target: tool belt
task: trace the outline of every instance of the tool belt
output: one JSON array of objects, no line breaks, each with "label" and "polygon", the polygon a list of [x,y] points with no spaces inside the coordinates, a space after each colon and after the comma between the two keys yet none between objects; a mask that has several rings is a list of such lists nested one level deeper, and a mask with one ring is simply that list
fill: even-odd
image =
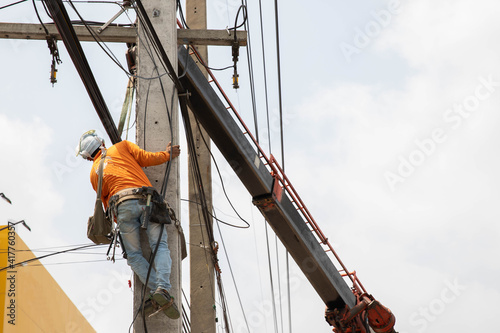
[{"label": "tool belt", "polygon": [[145,212],[143,216],[142,228],[147,228],[147,223],[152,222],[166,224],[171,224],[170,214],[171,209],[165,199],[152,187],[142,186],[144,187],[126,189],[118,192],[109,199],[109,206],[115,213],[117,216],[117,207],[123,202],[129,200],[139,200],[140,204],[146,205]]}]

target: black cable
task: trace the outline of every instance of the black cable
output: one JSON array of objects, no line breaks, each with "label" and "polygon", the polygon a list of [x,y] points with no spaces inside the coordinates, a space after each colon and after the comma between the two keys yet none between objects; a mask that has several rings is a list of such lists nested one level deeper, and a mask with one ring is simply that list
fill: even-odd
[{"label": "black cable", "polygon": [[283,134],[283,119],[282,96],[281,74],[280,53],[279,31],[278,10],[278,2],[279,1],[275,0],[275,16],[276,38],[277,59],[278,89],[279,101],[280,123],[281,147],[282,159],[282,163],[283,173],[285,170],[285,158]]},{"label": "black cable", "polygon": [[32,0],[33,6],[35,10],[36,15],[44,30],[46,35],[48,36],[49,35],[49,31],[48,30],[41,19],[40,15],[39,14],[38,10],[35,3],[35,0]]},{"label": "black cable", "polygon": [[174,68],[167,55],[151,22],[146,12],[141,0],[136,0],[135,3],[138,9],[140,14],[140,18],[145,24],[144,29],[149,32],[154,42],[153,46],[157,48],[161,56],[160,58],[166,67],[168,72],[173,81],[175,86],[180,94],[185,92],[185,91],[181,83],[175,73],[176,73]]},{"label": "black cable", "polygon": [[[145,27],[144,32],[146,36],[152,43],[153,48],[155,49],[156,53],[161,55],[160,60],[163,58],[163,65],[168,67],[170,63],[160,43],[158,46],[158,38],[141,3],[138,2],[139,12],[136,13],[143,26]],[[142,310],[144,307],[145,299],[145,295],[150,273],[158,248],[162,235],[164,227],[163,225],[158,239],[156,248],[151,257],[146,281],[142,294]],[[168,119],[170,128],[171,138],[170,142],[173,144],[173,131],[171,118],[171,114],[166,97],[165,91],[161,80],[161,76],[158,76],[158,78],[167,110]],[[168,163],[165,172],[164,180],[162,184],[161,195],[165,197],[168,180],[171,168],[170,167],[170,163]],[[154,69],[159,75],[158,67],[151,52],[149,53],[154,65]],[[166,69],[166,72],[175,84],[175,79],[171,73],[176,73]],[[145,332],[147,332],[147,329],[144,310],[142,311],[143,317],[143,321]],[[175,97],[175,89],[172,93],[171,105],[173,105],[173,101]],[[144,147],[146,150],[146,131],[144,134]],[[136,319],[138,312],[137,312],[131,325],[132,326]],[[146,43],[147,47],[147,50],[150,44]],[[146,120],[146,109],[144,116]],[[148,89],[148,97],[149,95],[149,87]]]},{"label": "black cable", "polygon": [[260,22],[262,55],[263,68],[264,74],[264,84],[265,100],[267,120],[268,144],[269,154],[273,153],[272,152],[270,124],[269,109],[268,95],[267,76],[266,63],[265,50],[264,35],[263,24],[263,20],[262,7],[261,0],[259,0]]},{"label": "black cable", "polygon": [[196,122],[201,138],[210,154],[216,168],[218,174],[221,181],[221,185],[225,196],[233,210],[237,215],[247,226],[246,228],[250,228],[250,224],[244,219],[241,216],[236,209],[232,203],[232,201],[230,200],[225,188],[223,179],[219,168],[216,160],[215,159],[201,130],[201,126],[196,118]]},{"label": "black cable", "polygon": [[142,298],[142,303],[141,307],[142,311],[142,316],[145,333],[149,332],[148,331],[147,328],[144,308],[145,306],[146,299],[145,295],[146,295],[147,286],[152,268],[159,246],[165,227],[162,223],[158,239],[154,250],[151,256],[150,256],[148,272],[147,273],[146,280],[144,284],[144,286]]},{"label": "black cable", "polygon": [[121,141],[119,134],[96,81],[74,29],[70,22],[69,16],[61,0],[43,0],[46,2],[48,9],[53,15],[53,19],[64,43],[79,74],[93,104],[105,129],[113,144]]},{"label": "black cable", "polygon": [[0,7],[0,10],[6,8],[22,3],[27,1],[29,0],[21,0],[14,3],[11,3],[11,4]]},{"label": "black cable", "polygon": [[94,247],[98,246],[102,246],[103,245],[92,244],[88,244],[90,245],[86,245],[74,248],[56,252],[42,256],[32,258],[15,264],[4,267],[0,269],[0,272],[5,270],[12,269],[21,265],[24,265],[30,262],[46,258],[55,255],[73,251],[78,250],[84,248]]},{"label": "black cable", "polygon": [[234,68],[234,65],[227,66],[222,68],[215,68],[209,67],[201,57],[198,52],[196,52],[194,53],[197,58],[202,66],[213,71],[221,71]]},{"label": "black cable", "polygon": [[[279,21],[278,0],[275,0],[275,21],[276,39],[277,61],[278,87],[279,102],[280,124],[280,132],[281,152],[282,160],[281,158],[282,169],[285,173],[285,162],[284,139],[283,118],[282,95],[281,72],[280,50],[279,27]],[[291,305],[290,288],[290,284],[288,280],[287,290],[288,298],[288,309],[289,319],[290,333],[291,331]],[[286,260],[287,274],[289,274],[289,254],[287,249],[286,254]]]},{"label": "black cable", "polygon": [[[130,77],[131,75],[121,64],[118,59],[109,48],[106,43],[105,44],[100,37],[101,36],[96,35],[94,31],[90,28],[89,23],[84,19],[76,8],[72,1],[73,0],[68,0],[69,3],[81,21],[80,22],[85,26],[89,33],[96,42],[98,45],[113,62],[123,71],[124,71],[127,76]],[[91,23],[94,24],[98,24],[100,23],[94,22]],[[75,21],[71,21],[72,24],[76,23]],[[103,43],[106,46],[104,47],[103,48]]]},{"label": "black cable", "polygon": [[[249,228],[249,225],[247,221],[243,220],[247,225],[248,226],[240,226],[229,223],[229,222],[218,219],[218,218],[209,212],[210,216],[214,219],[223,224],[227,225],[231,227],[245,229]],[[185,201],[191,203],[199,205],[201,205],[201,203],[194,201],[186,199],[181,199],[181,201]]]},{"label": "black cable", "polygon": [[[229,30],[235,30],[240,28],[246,24],[248,15],[247,14],[247,8],[245,4],[242,4],[238,9],[235,20],[235,26],[231,28],[226,29]],[[237,21],[241,10],[243,10],[243,22],[239,25],[237,25]]]},{"label": "black cable", "polygon": [[275,332],[278,332],[277,316],[275,300],[274,294],[275,296],[274,288],[272,272],[271,258],[269,244],[268,229],[267,222],[266,220],[265,225],[266,243],[267,247],[268,261],[268,266],[270,277],[271,292],[272,296],[272,300],[273,316],[275,328]]},{"label": "black cable", "polygon": [[[189,155],[192,162],[191,164],[194,175],[196,186],[202,207],[201,211],[203,215],[203,219],[205,223],[208,236],[212,245],[214,242],[213,227],[208,213],[207,200],[205,194],[204,188],[197,157],[196,150],[196,145],[195,145],[191,126],[187,108],[187,97],[185,97],[180,100],[181,112],[183,119],[186,135],[189,151]],[[226,325],[226,329],[228,333],[230,327],[229,318],[225,296],[219,269],[215,269],[216,278],[221,300],[224,321]],[[212,257],[214,261],[214,267],[217,263],[215,250],[212,246]]]},{"label": "black cable", "polygon": [[[149,81],[149,82],[146,94],[145,105],[144,109],[143,126],[143,149],[146,150],[147,150],[146,145],[146,138],[147,128],[145,124],[146,124],[147,114],[149,98],[150,89],[151,87],[152,81]],[[153,72],[156,68],[156,66],[154,70],[153,68]]]},{"label": "black cable", "polygon": [[[23,250],[13,250],[15,251],[0,250],[0,254],[12,253],[12,252],[16,253],[20,252],[31,252],[36,253],[34,252],[49,253],[54,253],[57,251],[41,250],[37,250],[25,249]],[[71,254],[75,254],[94,255],[101,255],[104,253],[90,252],[74,252]]]},{"label": "black cable", "polygon": [[[247,32],[247,39],[248,39],[246,51],[247,51],[248,64],[248,68],[250,84],[250,90],[252,102],[252,110],[254,117],[254,122],[256,138],[257,143],[260,143],[258,129],[257,109],[256,105],[255,86],[253,63],[251,43],[251,39],[249,22],[245,19],[243,23]],[[246,12],[247,4],[247,0],[242,0],[242,5],[245,9],[245,14]],[[235,29],[235,35],[236,31]],[[235,36],[236,41],[236,35]]]},{"label": "black cable", "polygon": [[[107,23],[106,22],[83,20],[81,19],[79,20],[71,20],[70,22],[73,24],[86,24],[90,26],[101,26]],[[108,27],[109,26],[118,27],[130,27],[134,24],[130,23],[123,24],[117,23],[109,23]],[[77,1],[69,0],[65,1],[69,3],[73,6],[74,3],[78,3]]]},{"label": "black cable", "polygon": [[[120,4],[120,2],[114,1],[105,1],[99,0],[91,1],[87,0],[83,1],[77,1],[71,0],[72,1],[78,3],[85,3],[90,4],[94,3],[105,4]],[[63,0],[63,2],[67,2],[70,1],[70,0]]]},{"label": "black cable", "polygon": [[38,251],[52,249],[63,248],[72,247],[76,247],[80,246],[89,245],[87,242],[86,244],[82,244],[66,245],[57,246],[51,247],[41,248],[26,250],[15,250],[18,251]]},{"label": "black cable", "polygon": [[[33,264],[29,266],[46,266],[55,265],[74,264],[86,263],[105,262],[109,262],[109,260],[105,259],[101,259],[99,260],[91,260],[79,261],[63,262],[53,263],[37,264]],[[123,258],[119,258],[115,260],[124,260]]]},{"label": "black cable", "polygon": [[189,26],[188,26],[184,16],[180,0],[177,0],[177,5],[179,13],[181,20],[182,23],[185,29],[190,29]]},{"label": "black cable", "polygon": [[48,9],[46,5],[45,0],[41,0],[43,6],[46,13],[49,18],[53,20],[53,18]]},{"label": "black cable", "polygon": [[[246,316],[243,306],[238,288],[236,284],[236,282],[232,268],[231,264],[230,263],[227,251],[220,227],[218,223],[217,224],[217,225],[223,248],[226,258],[230,272],[237,295],[238,299],[243,315],[246,326],[248,331],[250,332],[250,330]],[[215,221],[218,221],[217,217]]]}]

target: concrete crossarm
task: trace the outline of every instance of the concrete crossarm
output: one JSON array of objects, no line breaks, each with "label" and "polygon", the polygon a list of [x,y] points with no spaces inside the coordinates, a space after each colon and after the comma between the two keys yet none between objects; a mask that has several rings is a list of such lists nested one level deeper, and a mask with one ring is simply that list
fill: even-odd
[{"label": "concrete crossarm", "polygon": [[[208,45],[229,46],[234,42],[234,32],[223,30],[206,30],[184,29],[177,29],[177,40],[178,44]],[[21,23],[4,23],[0,22],[0,38],[5,39],[21,39],[42,40],[46,39],[45,31],[41,24]],[[137,30],[132,27],[108,26],[105,30],[100,33],[97,32],[100,26],[92,26],[91,28],[100,38],[103,42],[113,42],[132,43],[136,42],[137,34]],[[74,28],[80,41],[95,41],[85,26],[81,25],[73,25]],[[247,31],[237,31],[237,39],[240,46],[247,46]],[[49,33],[55,35],[58,40],[62,40],[54,24],[45,24]]]}]

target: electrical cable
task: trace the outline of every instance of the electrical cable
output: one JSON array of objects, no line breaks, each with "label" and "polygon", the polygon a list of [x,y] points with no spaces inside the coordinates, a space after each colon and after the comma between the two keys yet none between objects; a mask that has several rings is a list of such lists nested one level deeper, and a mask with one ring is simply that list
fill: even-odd
[{"label": "electrical cable", "polygon": [[228,196],[220,170],[216,160],[212,153],[210,147],[209,149],[208,143],[203,134],[201,130],[201,127],[198,120],[196,119],[195,118],[200,135],[207,149],[210,154],[216,168],[219,177],[221,181],[221,186],[223,190],[223,192],[225,196],[233,210],[237,215],[247,226],[248,227],[239,227],[242,228],[249,228],[250,224],[244,219],[243,219],[234,206]]},{"label": "electrical cable", "polygon": [[269,109],[268,94],[267,78],[266,61],[265,50],[264,35],[263,20],[262,5],[261,0],[259,0],[260,23],[261,39],[262,57],[264,80],[265,103],[266,108],[267,122],[267,127],[269,154],[273,153],[272,152],[271,138],[270,123]]},{"label": "electrical cable", "polygon": [[[243,306],[239,291],[236,282],[232,268],[225,245],[219,223],[217,223],[217,227],[220,235],[223,248],[226,258],[230,272],[237,295],[241,310],[242,310],[243,315],[246,326],[248,331],[250,332],[250,330],[246,315]],[[218,221],[217,217],[215,221]]]},{"label": "electrical cable", "polygon": [[185,91],[181,83],[175,73],[176,73],[174,68],[167,55],[160,41],[158,36],[155,31],[151,22],[148,17],[144,7],[141,0],[136,0],[135,4],[139,10],[137,13],[139,14],[138,17],[143,21],[145,30],[150,34],[153,41],[154,41],[153,46],[156,47],[159,53],[160,57],[159,57],[163,64],[166,68],[168,73],[179,93],[184,93]]},{"label": "electrical cable", "polygon": [[[90,28],[89,23],[85,20],[83,18],[77,9],[72,0],[68,0],[69,3],[77,15],[80,19],[82,24],[85,26],[89,33],[96,42],[98,45],[105,53],[118,67],[124,71],[127,76],[130,77],[131,75],[124,67],[119,61],[118,59],[109,48],[106,43],[104,43],[100,37],[101,36],[96,35],[94,31]],[[94,22],[94,24],[100,24],[95,22]],[[73,24],[73,20],[71,23]]]},{"label": "electrical cable", "polygon": [[266,220],[265,227],[266,241],[268,260],[268,268],[270,277],[270,281],[272,300],[273,315],[275,330],[276,333],[278,333],[277,315],[274,295],[275,295],[274,289],[273,278],[271,261],[271,257],[269,243],[269,242],[267,222]]},{"label": "electrical cable", "polygon": [[[276,39],[277,61],[278,88],[279,102],[280,126],[280,136],[281,148],[282,166],[283,174],[285,171],[285,158],[284,141],[283,118],[282,95],[281,72],[280,48],[279,29],[279,19],[278,0],[274,0],[275,8],[275,21]],[[289,253],[287,249],[286,254],[286,260],[287,280],[288,308],[289,328],[289,332],[291,333],[292,328],[291,323],[291,296],[289,276]]]},{"label": "electrical cable", "polygon": [[[206,231],[212,245],[214,242],[213,227],[208,212],[207,201],[198,162],[192,129],[188,113],[187,104],[187,96],[184,96],[180,101],[181,112],[185,129],[188,146],[188,153],[191,160],[192,171],[194,174],[195,183],[197,184],[196,188],[202,207],[201,211],[206,227]],[[227,307],[227,303],[222,282],[220,270],[216,268],[215,271],[221,304],[225,328],[228,333],[231,326],[228,308]],[[214,267],[217,267],[217,262],[215,250],[212,246],[212,259],[214,262]]]},{"label": "electrical cable", "polygon": [[41,248],[26,250],[15,250],[18,251],[38,251],[52,249],[64,248],[71,247],[75,247],[87,245],[91,245],[89,243],[85,243],[85,244],[65,245],[50,247]]},{"label": "electrical cable", "polygon": [[6,8],[22,3],[27,1],[29,0],[22,0],[18,1],[14,3],[13,3],[0,7],[0,10]]},{"label": "electrical cable", "polygon": [[197,58],[198,59],[200,64],[204,67],[211,70],[216,71],[221,71],[229,69],[234,68],[234,65],[227,66],[222,68],[213,68],[205,64],[204,60],[203,60],[197,52],[194,52],[194,54]]},{"label": "electrical cable", "polygon": [[282,301],[281,297],[282,293],[281,292],[281,287],[280,266],[279,261],[278,242],[278,238],[276,234],[275,235],[275,241],[276,261],[277,272],[278,290],[278,300],[279,310],[281,325],[281,332],[283,333],[283,318]]},{"label": "electrical cable", "polygon": [[[156,75],[158,76],[145,77],[130,73],[120,62],[116,56],[102,39],[90,27],[92,25],[101,25],[105,24],[104,22],[88,21],[84,19],[74,5],[76,1],[70,0],[66,0],[66,2],[70,3],[73,9],[80,19],[79,21],[71,21],[72,24],[82,24],[88,29],[89,33],[94,40],[98,45],[111,60],[130,78],[131,77],[138,78],[146,80],[152,80],[160,78],[168,74],[168,72],[161,74]],[[126,24],[110,24],[116,26],[124,26],[122,27],[130,26],[135,28],[135,24],[131,22],[132,23]],[[112,4],[115,2],[107,2]],[[123,10],[124,7],[120,5]]]},{"label": "electrical cable", "polygon": [[[175,73],[172,69],[170,62],[158,39],[149,19],[140,1],[135,2],[139,8],[139,12],[136,11],[139,19],[145,28],[144,32],[146,36],[152,43],[152,45],[158,55],[161,55],[160,60],[163,60],[163,66],[168,68],[166,72],[175,84],[176,80],[174,77]],[[142,302],[143,306],[140,308],[144,308],[146,290],[152,265],[155,259],[158,248],[162,235],[164,227],[164,225],[160,233],[159,238],[156,245],[157,245],[150,259],[150,263],[146,280],[142,294]],[[160,78],[158,78],[167,110],[168,119],[171,131],[171,135],[173,136],[172,122],[167,100],[163,84]],[[165,198],[166,186],[170,172],[170,163],[168,163],[165,172],[164,180],[162,183],[161,195]],[[158,67],[151,53],[149,54],[154,64],[154,69],[159,75]],[[147,333],[147,329],[144,310],[142,311],[143,317],[144,329]],[[175,89],[172,93],[171,105],[172,105],[175,97]],[[146,134],[144,132],[144,148],[146,148]],[[137,313],[132,324],[136,320]],[[174,141],[172,137],[170,142]],[[146,45],[150,45],[147,42]],[[146,110],[145,112],[145,118],[146,116]]]},{"label": "electrical cable", "polygon": [[19,266],[24,266],[30,262],[46,258],[51,256],[69,252],[82,249],[85,248],[101,246],[103,245],[91,244],[87,244],[89,245],[86,245],[74,248],[56,252],[42,256],[35,257],[18,263],[12,264],[2,268],[0,268],[0,272],[5,270],[12,269]]},{"label": "electrical cable", "polygon": [[[89,263],[102,262],[106,262],[110,261],[106,259],[103,259],[99,260],[94,260],[78,261],[64,262],[54,263],[36,264],[32,264],[29,266],[44,266],[59,265],[70,264]],[[122,258],[123,259],[118,259],[115,260],[125,260]]]},{"label": "electrical cable", "polygon": [[50,12],[63,41],[78,72],[93,104],[105,129],[113,144],[121,141],[116,127],[95,79],[89,65],[75,31],[70,22],[69,16],[61,0],[44,0]]},{"label": "electrical cable", "polygon": [[[226,29],[229,30],[235,30],[240,28],[245,25],[245,24],[247,21],[247,17],[248,17],[247,13],[247,9],[246,4],[242,4],[238,9],[235,20],[235,24],[234,27]],[[239,14],[242,9],[243,9],[243,22],[239,25],[237,25],[237,21],[239,16]]]},{"label": "electrical cable", "polygon": [[[245,229],[249,228],[249,226],[248,222],[244,221],[244,222],[248,224],[247,226],[241,226],[235,225],[223,220],[218,219],[214,214],[211,214],[209,213],[212,218],[223,224],[227,225],[231,227]],[[191,203],[199,205],[202,205],[198,202],[186,199],[181,199],[181,201],[185,201]]]},{"label": "electrical cable", "polygon": [[[256,140],[258,144],[260,141],[258,129],[258,123],[256,102],[255,85],[253,65],[252,51],[252,47],[249,21],[245,19],[242,25],[244,25],[247,32],[247,49],[246,47],[248,62],[248,68],[250,84],[250,90],[252,102],[252,110],[254,118],[255,134]],[[243,7],[244,8],[244,12],[245,18],[247,11],[247,0],[242,0],[242,4],[239,10]],[[235,42],[236,40],[236,28],[235,30]]]},{"label": "electrical cable", "polygon": [[284,146],[283,137],[283,119],[282,96],[281,72],[280,51],[279,33],[278,8],[278,2],[279,1],[275,0],[275,16],[276,38],[277,62],[278,87],[279,102],[280,124],[281,147],[282,163],[283,173],[285,170],[284,164],[285,158]]},{"label": "electrical cable", "polygon": [[[157,254],[157,253],[165,227],[166,226],[162,225],[158,238],[155,249],[150,258],[149,263],[148,271],[145,284],[142,293],[142,309],[144,328],[146,333],[147,333],[147,329],[146,324],[144,308],[145,304],[145,295],[152,267]],[[170,174],[171,166],[170,162],[167,162],[164,179],[160,193],[164,200],[165,198],[168,180]],[[173,131],[170,111],[169,110],[163,85],[161,80],[159,79],[160,84],[167,110],[168,120],[170,125],[171,143],[173,139]],[[172,106],[175,93],[175,88],[172,94]]]},{"label": "electrical cable", "polygon": [[[54,253],[57,251],[41,250],[37,250],[26,249],[22,250],[6,251],[0,250],[0,254],[13,253],[31,252],[36,253],[34,252],[41,253]],[[72,254],[94,255],[101,255],[104,253],[90,252],[72,252]]]},{"label": "electrical cable", "polygon": [[177,0],[177,10],[178,8],[180,18],[184,28],[186,29],[190,29],[185,19],[181,4],[180,0]]},{"label": "electrical cable", "polygon": [[[92,1],[88,0],[82,1],[84,0],[80,0],[74,1],[76,0],[70,0],[72,1],[76,3],[84,3],[91,4],[95,3],[100,4],[120,4],[120,2],[114,1],[108,1],[96,0]],[[63,2],[68,2],[69,0],[63,0]]]},{"label": "electrical cable", "polygon": [[32,0],[33,6],[35,10],[36,15],[44,30],[46,35],[48,36],[50,35],[48,30],[41,19],[40,15],[39,14],[38,10],[35,3],[35,0]]},{"label": "electrical cable", "polygon": [[289,253],[287,249],[286,251],[286,270],[287,276],[286,274],[287,282],[287,290],[288,310],[288,319],[289,333],[292,333],[291,310],[291,296],[290,277],[289,257]]}]

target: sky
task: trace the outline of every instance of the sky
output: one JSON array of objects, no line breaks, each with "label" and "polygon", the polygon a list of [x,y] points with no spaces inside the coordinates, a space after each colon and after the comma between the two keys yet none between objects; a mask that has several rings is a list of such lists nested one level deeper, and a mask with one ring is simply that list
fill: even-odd
[{"label": "sky", "polygon": [[[500,120],[500,46],[496,42],[500,26],[497,16],[500,5],[494,0],[386,1],[289,1],[279,3],[280,44],[286,174],[350,271],[354,269],[368,292],[394,312],[399,333],[473,332],[494,330],[498,309],[500,271],[497,258],[500,253],[499,233],[500,167],[499,149],[500,135],[496,128]],[[88,179],[90,164],[73,156],[80,134],[92,128],[105,133],[62,42],[58,43],[63,63],[58,66],[58,81],[53,88],[49,81],[51,56],[44,41],[0,40],[2,70],[0,120],[0,190],[12,200],[12,206],[0,200],[0,222],[25,219],[32,231],[17,227],[18,233],[32,250],[89,243],[85,235],[87,217],[92,213],[95,196]],[[252,226],[248,229],[220,228],[251,332],[275,332],[271,309],[273,297],[283,317],[278,318],[279,331],[288,331],[284,248],[270,235],[275,296],[271,294],[264,220],[230,167],[216,154],[224,183],[237,210]],[[126,332],[131,321],[130,269],[122,259],[113,264],[107,261],[104,248],[96,254],[61,255],[41,261],[98,332]],[[263,13],[270,124],[267,130],[258,2],[252,0],[248,9],[256,87],[259,131],[263,148],[281,161],[273,3],[264,3]],[[323,319],[324,305],[294,263],[290,267],[292,332],[332,332]],[[128,78],[96,46],[86,42],[83,47],[114,120],[118,120]],[[251,129],[253,125],[245,52],[241,52],[239,67],[241,88],[236,93],[231,86],[231,72],[216,75]],[[211,0],[208,9],[209,29],[232,27],[240,2],[233,0]],[[247,332],[225,255],[219,254],[234,332]],[[31,2],[0,10],[1,22],[38,22]],[[106,21],[119,9],[117,5],[79,4],[83,15],[87,20]],[[224,47],[209,48],[210,66],[223,67],[231,64],[231,50]],[[241,224],[227,202],[220,194],[215,201],[216,213],[234,224]],[[124,64],[125,45],[110,45]],[[187,230],[187,205],[183,202],[179,216]],[[188,263],[184,261],[183,286],[188,291]],[[219,177],[214,174],[214,191],[221,192]],[[186,198],[186,180],[183,176],[181,198]],[[110,317],[121,319],[110,325]],[[187,165],[184,153],[181,166]]]}]

